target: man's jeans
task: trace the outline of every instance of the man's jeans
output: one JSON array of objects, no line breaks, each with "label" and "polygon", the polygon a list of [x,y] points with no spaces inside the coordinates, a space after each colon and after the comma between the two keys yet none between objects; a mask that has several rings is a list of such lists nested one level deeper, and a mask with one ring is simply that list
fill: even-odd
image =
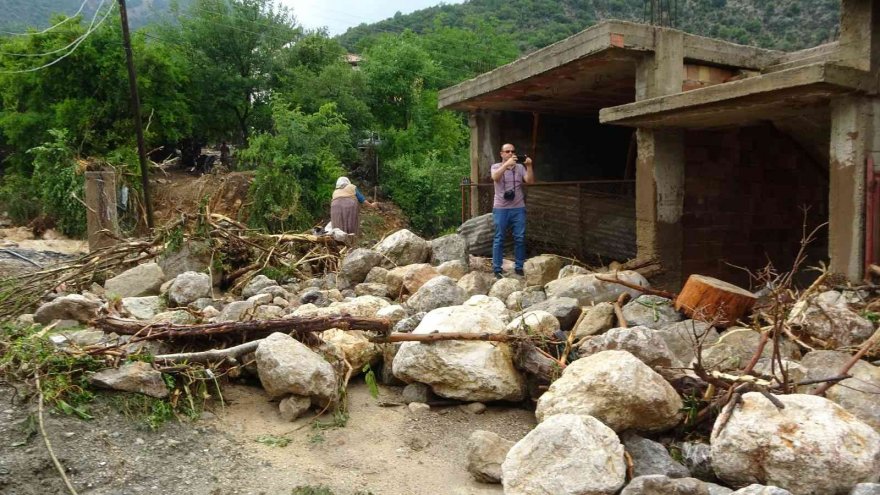
[{"label": "man's jeans", "polygon": [[525,242],[526,216],[525,207],[519,208],[493,208],[493,219],[495,227],[495,232],[493,242],[493,269],[496,273],[501,272],[502,268],[504,238],[508,227],[512,228],[515,248],[515,269],[522,270],[524,265],[526,250]]}]

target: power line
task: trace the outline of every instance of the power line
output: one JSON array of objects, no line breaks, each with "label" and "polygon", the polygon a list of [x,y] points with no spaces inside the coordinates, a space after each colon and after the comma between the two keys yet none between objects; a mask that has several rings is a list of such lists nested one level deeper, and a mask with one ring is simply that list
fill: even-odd
[{"label": "power line", "polygon": [[[88,35],[88,28],[86,33],[78,37],[64,47],[51,51],[37,54],[31,53],[18,53],[0,52],[0,55],[5,56],[35,57],[41,57],[55,54],[65,50],[78,43]],[[92,18],[89,29],[93,26],[102,6],[103,6],[106,0],[101,0]]]},{"label": "power line", "polygon": [[[88,0],[84,0],[77,11],[73,15],[69,16],[63,20],[58,23],[38,32],[33,32],[19,33],[4,31],[0,31],[3,35],[22,36],[28,36],[32,35],[43,34],[52,30],[65,23],[74,17],[80,14],[84,8]],[[100,6],[96,10],[96,14],[100,7]]]},{"label": "power line", "polygon": [[107,10],[97,25],[92,27],[90,24],[90,28],[68,52],[53,61],[38,67],[12,71],[0,71],[0,74],[14,74],[32,72],[43,69],[56,64],[74,52],[79,45],[91,34],[96,31],[107,18],[109,13],[113,11],[114,6],[112,4]]}]

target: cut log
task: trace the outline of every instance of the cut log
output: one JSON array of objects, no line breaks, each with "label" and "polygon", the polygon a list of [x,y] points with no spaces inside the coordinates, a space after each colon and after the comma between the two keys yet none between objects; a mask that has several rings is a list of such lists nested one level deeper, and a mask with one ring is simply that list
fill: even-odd
[{"label": "cut log", "polygon": [[707,276],[693,274],[688,279],[675,301],[674,307],[690,318],[707,322],[719,327],[726,328],[748,313],[757,299],[753,294],[735,285]]}]

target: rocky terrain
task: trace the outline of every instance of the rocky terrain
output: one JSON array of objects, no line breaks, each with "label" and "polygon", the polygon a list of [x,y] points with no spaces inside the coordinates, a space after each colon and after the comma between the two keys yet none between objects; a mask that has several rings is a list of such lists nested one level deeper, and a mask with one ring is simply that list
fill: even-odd
[{"label": "rocky terrain", "polygon": [[[391,336],[342,326],[304,337],[294,329],[236,342],[200,341],[202,348],[223,347],[226,353],[208,369],[223,371],[229,396],[251,404],[251,410],[232,399],[226,410],[216,402],[198,419],[139,437],[111,415],[102,415],[87,432],[70,426],[72,419],[49,413],[50,436],[62,452],[77,438],[92,447],[83,459],[67,455],[61,460],[81,493],[281,493],[302,485],[326,485],[345,494],[368,490],[374,493],[649,494],[880,494],[880,376],[872,287],[847,289],[822,282],[779,299],[759,299],[751,317],[724,326],[688,319],[639,272],[620,266],[592,269],[549,254],[528,259],[524,277],[509,275],[496,281],[485,260],[470,253],[474,241],[456,233],[429,241],[401,229],[372,247],[345,250],[337,272],[277,280],[258,274],[234,293],[222,293],[195,260],[163,255],[76,294],[54,294],[31,314],[19,316],[18,325],[53,325],[39,337],[50,338],[59,353],[73,354],[115,348],[113,364],[83,375],[90,385],[173,400],[176,390],[165,377],[191,362],[171,354],[184,351],[174,339],[137,342],[138,337],[113,333],[105,326],[108,317],[139,321],[146,331],[193,329],[208,323],[230,329],[249,321],[366,321],[392,329]],[[38,493],[22,480],[37,480],[60,493],[64,489],[35,434],[22,446],[3,446],[0,486],[13,493]],[[7,396],[5,436],[13,445],[34,405]],[[325,430],[312,418],[323,412],[337,423]],[[242,392],[241,380],[261,386],[260,392]],[[370,398],[372,376],[381,383],[378,398]],[[262,431],[270,446],[252,441]]]}]

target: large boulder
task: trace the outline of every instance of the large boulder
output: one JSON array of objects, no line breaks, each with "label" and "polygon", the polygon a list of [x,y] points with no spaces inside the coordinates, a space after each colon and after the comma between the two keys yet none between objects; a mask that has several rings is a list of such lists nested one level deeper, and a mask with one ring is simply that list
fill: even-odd
[{"label": "large boulder", "polygon": [[[523,380],[513,365],[511,348],[506,343],[452,340],[429,343],[404,342],[394,359],[393,374],[407,382],[420,382],[430,385],[436,394],[449,398],[468,401],[519,400],[523,398]],[[505,324],[497,316],[477,308],[464,306],[453,306],[436,309],[427,314],[413,333],[417,334],[444,333],[503,333]]]},{"label": "large boulder", "polygon": [[693,361],[700,345],[707,347],[712,345],[720,339],[718,331],[707,323],[689,319],[662,327],[658,333],[665,341],[667,346],[680,363],[688,365]]},{"label": "large boulder", "polygon": [[642,326],[654,329],[658,329],[683,320],[683,316],[675,309],[671,300],[659,296],[651,295],[642,295],[628,303],[623,307],[622,311],[624,318],[629,326]]},{"label": "large boulder", "polygon": [[661,475],[672,478],[688,478],[690,474],[687,468],[673,459],[665,447],[659,443],[642,437],[632,432],[628,432],[620,436],[625,448],[632,459],[633,467],[633,477],[652,475]]},{"label": "large boulder", "polygon": [[471,271],[459,279],[457,283],[462,289],[464,289],[468,297],[476,295],[487,295],[489,291],[495,282],[494,276],[490,273],[475,271]]},{"label": "large boulder", "polygon": [[[880,400],[877,395],[880,390],[880,368],[860,359],[848,372],[852,377],[842,381],[832,387],[825,393],[825,397],[838,404],[851,413],[880,432]],[[805,355],[799,364],[807,369],[805,380],[825,379],[836,376],[850,360],[852,356],[848,353],[835,351],[813,351]],[[809,386],[808,390],[814,390],[819,384]]]},{"label": "large boulder", "polygon": [[153,397],[160,398],[168,397],[168,389],[162,377],[162,373],[145,362],[136,361],[124,365],[119,368],[112,368],[103,370],[91,375],[90,382],[97,386],[117,390],[139,393]]},{"label": "large boulder", "polygon": [[526,286],[542,286],[556,279],[563,264],[562,258],[554,255],[540,255],[526,260],[523,267],[525,275],[525,282]]},{"label": "large boulder", "polygon": [[855,485],[862,482],[876,482],[880,476],[880,434],[838,405],[822,397],[796,394],[775,396],[784,405],[784,409],[779,409],[761,393],[752,392],[742,395],[742,404],[734,410],[726,424],[716,421],[711,438],[713,468],[717,476],[735,488],[755,483],[778,486],[798,495],[816,495],[845,494]]},{"label": "large boulder", "polygon": [[386,267],[395,266],[403,266],[412,264],[423,263],[427,261],[430,249],[427,241],[408,230],[402,229],[390,235],[378,243],[373,249],[383,257],[382,265]]},{"label": "large boulder", "polygon": [[432,265],[439,265],[446,262],[453,261],[459,261],[467,265],[468,261],[468,251],[466,239],[462,236],[458,234],[450,234],[432,240],[430,243],[431,252],[430,259]]},{"label": "large boulder", "polygon": [[396,267],[387,272],[385,280],[390,296],[395,299],[404,294],[413,294],[430,279],[440,276],[435,267],[426,263],[421,263]]},{"label": "large boulder", "polygon": [[463,305],[482,309],[494,315],[500,319],[506,324],[510,321],[510,313],[499,299],[493,297],[481,295],[476,295],[467,299],[463,304]]},{"label": "large boulder", "polygon": [[86,323],[95,318],[102,303],[98,300],[78,294],[69,294],[71,295],[62,296],[40,306],[33,315],[34,322],[46,325],[55,320],[75,320],[81,323]]},{"label": "large boulder", "polygon": [[122,308],[132,317],[136,319],[149,320],[157,314],[164,310],[165,306],[160,296],[146,296],[142,297],[138,297],[124,298],[121,300]]},{"label": "large boulder", "polygon": [[540,339],[552,338],[560,328],[558,320],[548,312],[537,310],[539,311],[529,311],[515,318],[506,327],[508,333],[517,335],[526,335],[536,337]]},{"label": "large boulder", "polygon": [[579,340],[592,335],[600,334],[612,328],[615,320],[615,315],[614,304],[609,302],[604,302],[592,306],[584,307],[583,310],[586,314],[584,316],[573,330],[575,333],[575,339]]},{"label": "large boulder", "polygon": [[355,375],[359,373],[365,365],[377,363],[382,356],[382,350],[379,345],[372,342],[368,339],[362,331],[346,331],[338,329],[330,329],[321,333],[321,338],[326,342],[335,346],[338,350],[342,352],[346,360],[352,368]]},{"label": "large boulder", "polygon": [[681,419],[682,400],[668,382],[629,352],[612,350],[601,352],[575,361],[566,367],[561,377],[554,382],[538,401],[535,414],[539,422],[555,414],[576,414],[593,416],[616,431],[632,430],[643,432],[650,432],[667,430],[677,425]]},{"label": "large boulder", "polygon": [[105,281],[104,288],[108,294],[120,297],[135,297],[153,295],[158,295],[160,287],[165,280],[165,276],[160,266],[156,263],[146,263],[134,267],[125,271],[118,275]]},{"label": "large boulder", "polygon": [[468,264],[459,260],[452,260],[439,264],[436,268],[437,272],[441,274],[457,280],[459,280],[468,273]]},{"label": "large boulder", "polygon": [[494,234],[494,226],[493,215],[491,212],[469,219],[457,228],[457,233],[464,238],[470,254],[481,256],[491,256],[492,246]]},{"label": "large boulder", "polygon": [[635,476],[633,480],[623,490],[620,495],[710,495],[708,486],[700,480],[693,478],[674,478],[658,474]]},{"label": "large boulder", "polygon": [[246,284],[241,293],[242,298],[246,299],[258,294],[266,287],[279,286],[278,282],[264,275],[256,275]]},{"label": "large boulder", "polygon": [[172,305],[181,306],[185,306],[201,298],[210,296],[211,292],[212,284],[210,276],[206,273],[201,273],[190,271],[181,274],[174,278],[168,290],[168,300]]},{"label": "large boulder", "polygon": [[418,289],[418,291],[407,301],[406,305],[415,311],[420,312],[427,312],[440,307],[461,305],[467,298],[465,291],[455,283],[456,281],[448,277],[440,275],[428,281]]},{"label": "large boulder", "polygon": [[632,297],[636,297],[642,293],[616,283],[604,281],[599,278],[612,279],[616,276],[621,280],[644,287],[650,286],[647,280],[640,274],[634,271],[623,271],[611,274],[598,274],[576,275],[555,280],[545,285],[545,291],[548,297],[569,297],[577,299],[579,305],[585,306],[601,302],[613,302],[623,293],[629,293]]},{"label": "large boulder", "polygon": [[[702,353],[702,365],[708,369],[724,371],[733,371],[743,369],[756,352],[761,338],[760,333],[750,328],[733,328],[726,331],[722,337],[712,345],[704,347]],[[780,352],[783,358],[796,360],[800,359],[800,352],[795,344],[785,339],[781,339]],[[773,345],[765,345],[761,357],[769,358],[773,356]]]},{"label": "large boulder", "polygon": [[339,271],[339,275],[343,276],[350,284],[358,284],[363,282],[371,270],[382,262],[382,255],[370,249],[359,248],[351,251],[343,260]]},{"label": "large boulder", "polygon": [[505,495],[613,495],[625,484],[626,466],[624,459],[624,449],[614,431],[595,418],[588,416],[568,414],[559,414],[548,419],[537,426],[510,449],[502,465],[502,476]]},{"label": "large boulder", "polygon": [[327,307],[318,307],[308,304],[303,304],[284,318],[297,317],[320,317],[343,316],[353,316],[367,318],[375,318],[379,310],[391,305],[387,300],[380,297],[369,295],[364,295],[345,301],[332,302]]},{"label": "large boulder", "polygon": [[571,330],[579,317],[582,310],[576,299],[565,297],[553,297],[529,306],[529,311],[545,311],[553,315],[559,322],[562,331],[567,331]]},{"label": "large boulder", "polygon": [[541,287],[530,287],[523,290],[515,291],[508,296],[505,303],[508,309],[515,311],[525,310],[535,304],[542,302],[546,300],[546,295]]},{"label": "large boulder", "polygon": [[500,483],[502,475],[501,466],[511,448],[516,442],[507,440],[492,432],[481,430],[477,430],[472,433],[468,441],[467,469],[477,481],[485,483]]},{"label": "large boulder", "polygon": [[849,309],[846,298],[837,291],[827,291],[803,301],[799,301],[792,309],[787,323],[798,327],[800,331],[810,337],[820,340],[825,348],[837,348],[858,345],[869,338],[874,332],[874,325],[868,320],[862,317],[857,313]]},{"label": "large boulder", "polygon": [[337,397],[337,376],[332,365],[321,356],[288,335],[281,333],[275,333],[260,342],[255,353],[258,373],[261,383],[270,397],[279,398],[291,394],[310,397],[315,405],[324,406],[335,401]]},{"label": "large boulder", "polygon": [[497,298],[502,301],[506,301],[507,297],[514,292],[522,289],[523,287],[521,281],[515,278],[502,278],[494,283],[488,293],[488,296]]},{"label": "large boulder", "polygon": [[636,326],[627,328],[614,328],[600,335],[589,337],[582,342],[578,349],[579,356],[583,357],[607,350],[622,350],[627,351],[655,370],[663,374],[673,367],[682,367],[669,349],[658,331],[644,326]]}]

